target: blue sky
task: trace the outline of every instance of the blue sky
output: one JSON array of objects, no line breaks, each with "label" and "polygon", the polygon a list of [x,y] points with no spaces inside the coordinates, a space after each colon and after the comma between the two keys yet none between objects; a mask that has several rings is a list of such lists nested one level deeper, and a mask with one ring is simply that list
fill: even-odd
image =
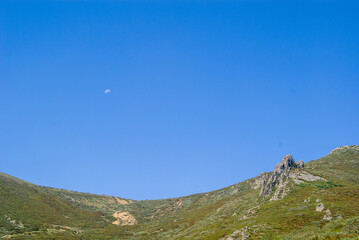
[{"label": "blue sky", "polygon": [[[291,153],[296,160],[309,161],[321,157],[337,146],[359,144],[359,18],[357,1],[0,1],[0,161],[1,171],[37,184],[73,190],[138,199],[153,199],[181,196],[218,189],[258,175],[263,171],[271,171],[284,155]],[[110,89],[111,93],[105,94],[105,89]]]}]

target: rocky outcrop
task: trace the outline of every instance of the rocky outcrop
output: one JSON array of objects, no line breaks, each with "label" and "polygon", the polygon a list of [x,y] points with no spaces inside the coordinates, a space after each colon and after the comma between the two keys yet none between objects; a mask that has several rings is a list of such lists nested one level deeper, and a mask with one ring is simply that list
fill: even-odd
[{"label": "rocky outcrop", "polygon": [[[327,208],[325,211],[325,216],[324,214],[323,220],[330,221],[333,219],[332,213],[331,213],[330,209]],[[319,203],[316,206],[316,211],[319,212],[323,212],[325,208],[324,204],[322,203],[320,199],[318,199],[315,201]]]},{"label": "rocky outcrop", "polygon": [[255,189],[260,189],[260,194],[258,195],[263,195],[263,192],[265,188],[265,185],[270,175],[270,173],[268,173],[262,172],[259,176],[255,178],[253,184],[252,182],[252,187]]},{"label": "rocky outcrop", "polygon": [[289,173],[289,177],[294,181],[294,183],[298,184],[303,183],[306,181],[312,182],[315,181],[327,181],[327,180],[321,177],[313,175],[309,173],[304,171],[299,171],[301,172],[293,172]]},{"label": "rocky outcrop", "polygon": [[260,196],[264,196],[262,197],[265,198],[271,195],[270,201],[277,200],[281,199],[289,193],[290,189],[290,185],[292,181],[296,184],[302,183],[306,181],[326,181],[326,179],[311,174],[305,171],[304,172],[305,163],[301,160],[296,163],[292,155],[289,154],[284,157],[281,162],[277,164],[272,174],[263,173],[256,178],[254,182],[254,188],[261,188],[260,192]]},{"label": "rocky outcrop", "polygon": [[290,171],[292,169],[297,167],[297,164],[296,166],[293,156],[289,154],[284,157],[281,162],[277,164],[274,170],[274,173],[279,173],[279,174],[285,171]]},{"label": "rocky outcrop", "polygon": [[303,169],[305,167],[304,162],[303,160],[299,160],[296,165],[297,165],[297,168],[299,168]]},{"label": "rocky outcrop", "polygon": [[289,154],[284,157],[281,162],[277,164],[274,170],[273,174],[263,181],[263,187],[261,192],[261,196],[262,194],[264,199],[265,198],[271,194],[274,188],[275,187],[276,187],[275,191],[271,199],[272,200],[277,200],[284,197],[287,193],[290,190],[286,187],[289,183],[289,174],[292,169],[299,168],[301,169],[304,168],[304,161],[299,161],[296,165],[294,158]]},{"label": "rocky outcrop", "polygon": [[316,210],[318,212],[322,212],[325,208],[323,203],[319,203],[318,205],[317,203]]}]

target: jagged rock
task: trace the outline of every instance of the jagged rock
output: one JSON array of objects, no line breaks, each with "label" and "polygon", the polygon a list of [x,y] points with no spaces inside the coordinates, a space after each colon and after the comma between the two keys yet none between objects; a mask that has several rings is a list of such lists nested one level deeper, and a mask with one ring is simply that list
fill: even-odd
[{"label": "jagged rock", "polygon": [[284,174],[282,173],[279,177],[278,183],[274,186],[276,186],[276,188],[273,195],[270,200],[271,201],[282,199],[287,195],[290,190],[288,186],[290,182],[289,179],[288,174]]},{"label": "jagged rock", "polygon": [[262,194],[264,199],[265,198],[271,194],[274,187],[278,179],[278,173],[274,173],[274,174],[269,177],[270,178],[265,179],[263,183],[263,187],[261,191],[261,196]]},{"label": "jagged rock", "polygon": [[265,179],[263,183],[263,187],[261,193],[262,194],[264,198],[268,196],[272,193],[274,186],[276,186],[276,189],[274,194],[271,200],[277,200],[284,197],[287,193],[289,190],[287,186],[289,182],[289,173],[292,169],[298,167],[295,163],[294,158],[289,154],[284,157],[281,162],[277,164],[272,175],[271,175],[266,179]]},{"label": "jagged rock", "polygon": [[274,170],[274,173],[265,180],[263,185],[263,189],[262,193],[264,198],[270,195],[275,185],[278,183],[277,189],[276,190],[277,194],[274,194],[273,200],[275,200],[279,198],[281,194],[280,193],[286,194],[284,193],[287,191],[283,191],[288,182],[288,172],[295,166],[295,162],[292,156],[293,155],[286,155],[282,160],[281,162],[277,164]]},{"label": "jagged rock", "polygon": [[320,199],[316,199],[316,202],[320,202],[321,200]]},{"label": "jagged rock", "polygon": [[303,168],[305,167],[304,162],[303,160],[300,160],[296,163],[297,167],[298,168],[304,169]]},{"label": "jagged rock", "polygon": [[292,155],[289,154],[284,157],[280,163],[278,163],[274,170],[274,173],[279,173],[279,174],[283,172],[283,171],[287,171],[292,169],[292,168],[296,167],[295,161],[294,160],[292,156]]},{"label": "jagged rock", "polygon": [[274,188],[275,189],[273,194],[270,200],[278,200],[284,198],[290,190],[291,178],[296,184],[304,183],[304,181],[326,181],[326,179],[316,176],[304,171],[304,162],[301,160],[296,163],[292,155],[289,154],[284,157],[281,162],[277,164],[272,174],[268,173],[262,173],[255,179],[254,184],[255,189],[261,187],[260,196],[264,196],[262,197],[265,198],[272,194]]},{"label": "jagged rock", "polygon": [[262,172],[259,176],[255,178],[254,182],[252,183],[251,184],[253,188],[253,189],[257,189],[259,188],[261,189],[259,195],[260,197],[263,193],[263,189],[264,191],[265,184],[267,180],[270,175],[271,174],[267,173]]},{"label": "jagged rock", "polygon": [[318,212],[322,212],[324,209],[325,208],[323,203],[319,203],[316,207],[316,211]]},{"label": "jagged rock", "polygon": [[303,203],[309,203],[310,201],[310,197],[309,197],[303,201],[305,202]]}]

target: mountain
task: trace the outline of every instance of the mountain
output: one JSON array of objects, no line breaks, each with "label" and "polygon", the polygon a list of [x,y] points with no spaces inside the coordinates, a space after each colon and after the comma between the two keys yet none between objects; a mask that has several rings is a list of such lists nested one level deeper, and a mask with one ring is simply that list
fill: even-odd
[{"label": "mountain", "polygon": [[138,201],[111,196],[83,193],[39,186],[2,173],[0,177],[0,236],[5,239],[220,239],[224,240],[243,239],[359,239],[359,146],[354,145],[337,148],[324,157],[310,162],[295,161],[292,155],[287,155],[278,163],[273,172],[263,173],[256,177],[216,191],[169,199]]}]

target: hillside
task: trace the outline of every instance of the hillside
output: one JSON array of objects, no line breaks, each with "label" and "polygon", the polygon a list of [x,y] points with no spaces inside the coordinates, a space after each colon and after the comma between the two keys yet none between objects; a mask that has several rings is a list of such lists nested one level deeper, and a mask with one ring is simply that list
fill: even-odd
[{"label": "hillside", "polygon": [[48,239],[52,237],[58,239],[229,239],[359,239],[359,145],[340,147],[323,158],[306,163],[300,161],[296,162],[291,155],[286,155],[273,171],[231,186],[216,191],[177,198],[157,200],[136,201],[117,197],[76,192],[38,186],[4,174],[0,174],[0,233],[4,238],[25,239]]}]

